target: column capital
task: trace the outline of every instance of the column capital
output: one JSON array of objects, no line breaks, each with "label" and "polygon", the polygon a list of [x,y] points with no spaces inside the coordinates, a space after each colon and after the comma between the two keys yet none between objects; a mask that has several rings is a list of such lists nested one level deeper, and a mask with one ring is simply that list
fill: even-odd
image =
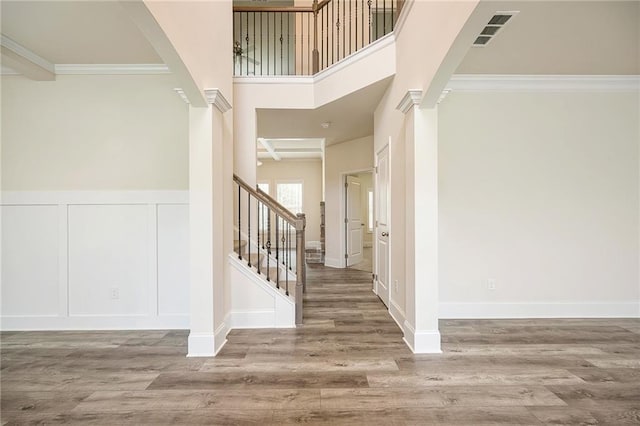
[{"label": "column capital", "polygon": [[414,90],[408,90],[396,108],[405,114],[410,111],[413,106],[420,104],[421,99],[423,94],[422,90],[412,89]]},{"label": "column capital", "polygon": [[230,104],[219,89],[215,88],[209,89],[204,89],[205,98],[209,104],[213,105],[222,113],[226,112],[232,108]]}]

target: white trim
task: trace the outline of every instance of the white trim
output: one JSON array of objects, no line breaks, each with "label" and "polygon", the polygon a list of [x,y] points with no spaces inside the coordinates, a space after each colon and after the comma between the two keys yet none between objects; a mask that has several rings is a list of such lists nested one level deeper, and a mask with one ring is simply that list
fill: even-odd
[{"label": "white trim", "polygon": [[209,89],[204,89],[205,98],[209,104],[213,105],[222,113],[226,112],[232,108],[231,105],[219,89],[215,88]]},{"label": "white trim", "polygon": [[445,91],[464,92],[503,91],[523,91],[527,92],[544,91],[560,92],[591,91],[640,91],[640,76],[636,75],[474,75],[458,74],[452,76],[446,87]]},{"label": "white trim", "polygon": [[227,342],[226,336],[227,336],[230,330],[227,320],[228,322],[227,316],[221,325],[215,330],[214,335],[214,355],[217,355],[222,348]]},{"label": "white trim", "polygon": [[167,74],[172,73],[166,64],[56,64],[54,68],[56,75],[147,75]]},{"label": "white trim", "polygon": [[441,336],[439,330],[420,330],[416,331],[408,321],[405,321],[404,326],[404,331],[405,335],[403,340],[415,354],[435,354],[442,353],[441,346]]},{"label": "white trim", "polygon": [[325,266],[335,268],[343,269],[344,267],[344,258],[341,263],[340,259],[325,257],[325,263],[324,261]]},{"label": "white trim", "polygon": [[391,316],[404,333],[404,325],[406,321],[405,314],[393,300],[389,300],[389,312]]},{"label": "white trim", "polygon": [[4,191],[0,192],[0,205],[29,205],[90,204],[189,204],[189,190],[178,190],[172,191],[168,191]]},{"label": "white trim", "polygon": [[[232,299],[232,304],[231,311],[227,320],[229,329],[240,328],[296,328],[295,319],[295,302],[290,296],[286,296],[283,291],[277,289],[270,283],[243,262],[237,259],[235,253],[228,254],[228,261],[231,266],[263,291],[273,297],[273,309],[250,309],[244,310],[234,309],[234,302]],[[232,282],[231,285],[238,285],[239,283]]]},{"label": "white trim", "polygon": [[[129,329],[189,329],[189,314],[185,313],[163,315],[158,312],[158,296],[157,245],[158,241],[157,210],[159,205],[188,205],[188,191],[6,191],[1,193],[2,197],[1,206],[56,206],[58,213],[58,272],[57,277],[58,301],[58,315],[49,316],[35,315],[11,315],[0,316],[1,330],[81,330],[104,329],[122,330]],[[146,313],[138,315],[106,314],[85,314],[77,315],[69,313],[69,205],[147,205],[147,250],[149,262],[148,281],[145,285],[147,290]]]},{"label": "white trim", "polygon": [[190,102],[186,94],[182,88],[174,88],[173,90],[175,91],[186,104],[190,104]]},{"label": "white trim", "polygon": [[75,315],[67,317],[59,316],[51,316],[25,315],[23,316],[1,316],[1,331],[70,330],[139,330],[152,329],[156,330],[173,329],[189,329],[189,315],[165,315],[156,317],[141,315]]},{"label": "white trim", "polygon": [[0,40],[0,45],[8,49],[21,57],[51,73],[55,73],[55,68],[54,64],[45,59],[23,46],[3,34],[2,33]]},{"label": "white trim", "polygon": [[420,104],[422,97],[422,90],[412,89],[407,91],[397,106],[396,109],[401,111],[404,115],[414,106]]},{"label": "white trim", "polygon": [[390,45],[394,45],[395,41],[394,33],[392,32],[378,39],[364,47],[360,50],[345,58],[340,60],[315,74],[313,77],[313,83],[317,83],[329,77],[343,69],[373,54],[374,54]]},{"label": "white trim", "polygon": [[215,347],[215,339],[214,334],[206,333],[197,333],[191,332],[188,337],[188,352],[187,357],[211,357],[216,355]]},{"label": "white trim", "polygon": [[611,302],[545,302],[523,303],[475,303],[443,302],[439,303],[440,319],[495,319],[520,318],[605,318],[628,317],[635,318],[640,317],[640,302],[613,301]]}]

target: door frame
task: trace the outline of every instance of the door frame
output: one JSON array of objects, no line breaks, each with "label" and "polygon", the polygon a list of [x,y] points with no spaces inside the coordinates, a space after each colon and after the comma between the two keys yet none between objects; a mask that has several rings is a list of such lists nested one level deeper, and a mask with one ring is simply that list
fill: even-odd
[{"label": "door frame", "polygon": [[[388,164],[387,177],[387,228],[389,233],[391,233],[391,205],[389,201],[390,197],[390,186],[392,170],[390,156],[391,137],[389,137],[388,143],[383,146],[374,153],[374,177],[373,181],[374,189],[374,217],[373,258],[373,273],[375,277],[373,280],[373,292],[379,297],[378,281],[377,277],[378,273],[377,262],[378,255],[377,251],[378,247],[377,241],[378,225],[377,216],[378,196],[378,173],[377,169],[379,156],[382,151],[387,150],[387,160]],[[392,239],[389,237],[388,242],[389,251],[388,268],[389,281],[388,286],[388,297],[389,305],[388,310],[391,311],[392,268],[391,258],[392,246]]]},{"label": "door frame", "polygon": [[[346,201],[347,193],[345,184],[348,175],[370,172],[372,175],[372,179],[374,182],[374,195],[375,193],[375,167],[371,167],[369,168],[359,169],[340,173],[340,183],[341,187],[340,198],[340,219],[341,223],[340,230],[340,258],[343,264],[342,268],[346,268],[346,258],[345,256],[347,252],[346,235],[346,227],[344,221],[346,217]],[[372,259],[372,269],[375,269],[375,259]],[[376,220],[375,209],[374,207],[374,224]],[[374,196],[374,206],[376,201]],[[374,255],[372,252],[372,258]]]}]

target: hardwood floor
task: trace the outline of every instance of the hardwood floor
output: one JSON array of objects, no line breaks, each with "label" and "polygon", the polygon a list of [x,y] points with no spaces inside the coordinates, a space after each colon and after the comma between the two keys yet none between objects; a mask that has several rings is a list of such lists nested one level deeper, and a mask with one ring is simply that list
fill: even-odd
[{"label": "hardwood floor", "polygon": [[217,358],[185,358],[187,331],[7,332],[1,334],[1,424],[72,424],[95,425],[136,424],[285,424],[296,423],[357,425],[449,424],[453,425],[520,424],[640,424],[640,319],[490,320],[478,321],[442,320],[443,355],[413,355],[402,341],[402,334],[370,288],[370,273],[353,270],[335,270],[318,266],[309,268],[304,325],[296,330],[235,330],[229,334],[227,343]]}]

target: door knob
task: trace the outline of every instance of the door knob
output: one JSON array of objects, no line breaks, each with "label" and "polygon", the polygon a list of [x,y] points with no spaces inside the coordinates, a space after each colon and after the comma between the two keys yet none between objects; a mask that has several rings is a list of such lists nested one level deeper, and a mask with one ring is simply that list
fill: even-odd
[{"label": "door knob", "polygon": [[382,232],[382,237],[386,237],[390,235],[389,234],[388,232]]}]

